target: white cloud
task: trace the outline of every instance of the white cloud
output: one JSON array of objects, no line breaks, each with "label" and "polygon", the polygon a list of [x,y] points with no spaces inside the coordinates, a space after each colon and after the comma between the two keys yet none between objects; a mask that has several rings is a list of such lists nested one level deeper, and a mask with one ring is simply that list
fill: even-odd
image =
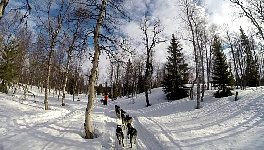
[{"label": "white cloud", "polygon": [[206,9],[209,14],[223,14],[224,10],[223,12],[224,5],[225,5],[227,4],[223,1],[225,0],[204,0],[204,5]]},{"label": "white cloud", "polygon": [[[160,19],[162,24],[164,27],[164,33],[163,37],[167,38],[168,42],[157,45],[155,49],[156,53],[154,54],[156,61],[165,62],[167,54],[167,48],[172,34],[175,34],[176,37],[181,39],[184,37],[188,36],[188,34],[182,20],[181,11],[179,4],[179,0],[139,0],[135,1],[127,1],[126,5],[129,12],[130,10],[132,17],[132,21],[128,22],[122,28],[122,32],[130,36],[130,38],[134,40],[134,45],[139,53],[142,53],[146,50],[142,42],[142,38],[143,34],[141,30],[139,25],[140,21],[143,17],[144,13],[149,9],[151,15],[156,18]],[[250,24],[246,18],[240,18],[234,14],[239,11],[237,8],[232,7],[228,0],[204,0],[203,5],[208,16],[209,23],[213,23],[219,26],[226,28],[225,30],[234,31],[239,32],[239,26],[241,26],[246,30],[249,28]],[[187,40],[180,42],[183,46],[185,54],[190,59],[192,59],[192,46]],[[106,76],[104,75],[99,77],[102,81]],[[101,68],[106,68],[104,64]],[[144,5],[149,3],[149,6]],[[100,61],[103,62],[102,58]],[[106,71],[101,71],[105,73]]]},{"label": "white cloud", "polygon": [[240,27],[240,26],[246,30],[246,31],[251,29],[249,28],[252,28],[250,21],[245,17],[241,17],[237,15],[240,11],[240,9],[236,7],[228,0],[205,0],[205,5],[207,12],[209,16],[209,20],[210,22],[222,27],[225,30],[233,31],[238,32]]},{"label": "white cloud", "polygon": [[185,33],[184,25],[182,24],[182,20],[180,15],[180,11],[179,4],[178,0],[165,0],[167,1],[161,0],[151,0],[153,1],[148,1],[145,3],[150,5],[148,7],[144,6],[146,4],[141,1],[139,2],[141,3],[135,2],[131,3],[130,10],[135,10],[132,8],[139,8],[139,11],[135,12],[136,16],[134,21],[132,22],[127,23],[123,28],[123,32],[130,36],[133,39],[137,49],[140,53],[144,52],[145,48],[142,42],[143,33],[142,32],[139,27],[140,21],[143,17],[145,11],[146,12],[148,8],[153,18],[157,18],[160,19],[161,23],[164,28],[164,31],[161,37],[168,40],[168,42],[159,44],[155,48],[155,52],[154,56],[156,60],[157,61],[161,62],[165,62],[166,60],[167,52],[167,48],[170,41],[169,41],[173,33],[177,36],[175,37],[181,38],[183,33],[184,31]]},{"label": "white cloud", "polygon": [[[236,16],[239,9],[235,7],[227,0],[203,0],[203,6],[208,16],[209,23],[215,24],[221,27],[221,32],[228,30],[232,32],[233,31],[238,32],[240,26],[246,30],[250,30],[251,25],[247,18],[243,17],[243,18]],[[148,1],[151,6],[151,12],[152,16],[160,19],[162,24],[165,28],[164,29],[164,37],[171,39],[171,34],[176,33],[176,37],[180,38],[185,37],[187,32],[185,26],[182,22],[181,16],[180,14],[181,12],[178,0],[157,0],[153,1]],[[133,38],[137,40],[137,44],[140,43],[142,32],[139,28],[139,24],[137,21],[128,23],[124,29],[125,32]],[[166,49],[168,46],[169,42],[166,44],[162,44],[156,47],[156,55],[158,60],[164,60],[166,56]],[[136,18],[140,18],[138,15],[142,14],[147,8],[142,1],[135,1],[131,2],[131,7],[130,5],[131,10],[135,10],[135,8],[139,8],[139,13],[138,13]],[[182,45],[188,53],[192,53],[192,49],[188,48],[191,46]],[[186,45],[186,42],[182,43]],[[141,48],[145,48],[142,45]]]}]

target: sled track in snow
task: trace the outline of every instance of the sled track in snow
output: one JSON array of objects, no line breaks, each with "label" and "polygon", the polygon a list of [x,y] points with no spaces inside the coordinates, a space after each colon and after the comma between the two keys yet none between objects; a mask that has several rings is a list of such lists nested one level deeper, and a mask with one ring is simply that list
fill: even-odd
[{"label": "sled track in snow", "polygon": [[[205,144],[207,140],[208,141],[212,141],[217,140],[221,138],[229,137],[230,135],[239,134],[248,131],[254,127],[259,125],[264,124],[264,113],[262,110],[264,109],[263,98],[263,94],[257,94],[252,98],[248,98],[248,96],[241,98],[242,102],[236,101],[231,101],[223,105],[216,110],[210,109],[206,114],[207,116],[202,115],[192,120],[180,120],[175,122],[176,124],[179,123],[180,128],[170,131],[177,135],[177,133],[192,132],[192,131],[200,133],[204,131],[213,131],[216,133],[202,136],[204,137],[196,137],[189,139],[185,139],[185,142],[188,142],[189,144],[194,146],[201,143],[203,140]],[[161,124],[154,119],[154,120],[150,117],[145,117],[155,124],[152,125],[157,125],[159,128],[167,130],[165,125]],[[172,119],[177,120],[177,116],[175,115],[167,117]],[[214,131],[214,128],[218,128],[219,129]],[[199,122],[194,121],[199,119]],[[247,99],[252,99],[248,101]],[[253,104],[258,104],[257,106]],[[152,117],[155,118],[157,117]]]},{"label": "sled track in snow", "polygon": [[60,116],[56,118],[52,118],[51,120],[55,120],[56,121],[52,121],[48,120],[47,122],[40,123],[33,126],[34,127],[41,127],[56,123],[65,120],[63,119],[68,119],[72,117],[72,116],[79,115],[84,112],[80,110],[75,110],[73,111],[72,111],[63,116]]},{"label": "sled track in snow", "polygon": [[[248,108],[248,110],[251,106],[253,104],[262,100],[261,97],[263,97],[263,94],[261,94],[255,96],[253,101],[249,101],[249,100],[243,102],[245,103],[241,103],[238,101],[231,101],[223,105],[219,106],[218,107],[217,109],[210,109],[210,107],[207,111],[205,108],[200,108],[202,109],[201,112],[196,112],[196,114],[188,119],[183,117],[178,118],[176,114],[174,115],[169,116],[168,119],[172,119],[176,120],[175,123],[178,123],[182,125],[188,125],[194,120],[199,120],[204,126],[206,122],[222,123],[220,122],[223,121],[226,119],[231,118],[230,116],[236,116],[240,114],[244,111],[244,108]],[[216,104],[215,107],[217,107],[218,106]],[[214,121],[211,120],[216,120]]]},{"label": "sled track in snow", "polygon": [[[235,106],[238,101],[238,104],[240,100],[236,101],[233,101],[229,100],[230,98],[234,99],[234,97],[227,97],[228,100],[227,101],[226,99],[224,104],[223,101],[219,100],[215,100],[212,102],[207,103],[206,109],[201,108],[200,110],[203,112],[196,113],[198,112],[194,110],[195,106],[194,104],[193,111],[190,111],[188,114],[184,113],[179,113],[170,117],[171,118],[177,119],[182,118],[187,122],[193,120],[194,118],[192,117],[198,118],[198,117],[202,118],[206,117],[211,114],[215,112],[222,111],[224,108],[226,111],[226,106],[228,106],[232,104],[232,106]],[[172,105],[177,105],[177,103],[182,103],[183,101],[173,101],[168,103],[168,102],[157,105],[159,106],[154,105],[153,104],[154,108],[152,106],[147,108],[139,109],[140,114],[146,114],[145,116],[148,117],[152,117],[151,115],[147,115],[152,113],[149,112],[164,110],[162,109],[166,109],[169,107],[175,107]],[[260,90],[259,94],[254,96],[253,100],[254,99],[258,98],[264,95],[260,93],[264,90]],[[247,99],[248,96],[244,96],[244,94],[241,100],[246,99]],[[196,101],[187,99],[183,102],[192,101]],[[247,103],[250,103],[250,101],[247,101]],[[188,117],[191,119],[186,119]],[[247,105],[246,103],[245,105]]]},{"label": "sled track in snow", "polygon": [[[263,95],[260,91],[259,94],[253,95],[246,95],[242,97],[237,101],[233,101],[228,99],[224,101],[216,100],[211,103],[209,102],[207,106],[203,108],[201,108],[199,112],[195,110],[188,114],[180,114],[180,117],[178,114],[172,115],[167,116],[167,119],[172,119],[182,127],[172,131],[174,134],[179,132],[194,131],[202,131],[207,129],[210,130],[218,126],[222,130],[216,130],[217,133],[202,137],[199,137],[185,140],[196,145],[196,142],[201,140],[206,142],[209,139],[213,141],[219,139],[219,136],[224,138],[229,136],[233,134],[238,134],[250,130],[254,126],[259,125],[264,123],[264,115],[262,110],[264,109],[263,100]],[[139,122],[138,118],[134,117],[134,121],[135,127],[138,131],[139,135],[138,136],[138,149],[163,149],[162,144],[158,148],[154,141],[157,139],[146,131],[144,131],[143,125]],[[152,119],[150,112],[155,111],[161,111],[167,107],[170,107],[171,102],[155,108],[148,108],[147,111],[140,108],[139,113],[134,113],[138,116],[141,115],[155,124],[160,128],[164,130],[168,130],[165,125],[159,123]],[[173,144],[179,148],[176,149],[181,149],[181,147],[178,143]],[[256,103],[259,104],[257,108],[254,107]],[[194,120],[199,120],[199,122],[195,122]],[[166,134],[171,135],[171,133],[164,133]],[[141,134],[145,132],[147,134]],[[145,148],[144,143],[146,146]]]},{"label": "sled track in snow", "polygon": [[[155,144],[160,142],[149,132],[142,126],[137,117],[132,118],[134,119],[133,122],[134,120],[134,125],[137,130],[138,135],[137,136],[137,149],[154,150],[160,150],[165,149],[159,145]],[[145,148],[143,145],[143,144],[146,146]],[[142,141],[142,145],[141,143]]]},{"label": "sled track in snow", "polygon": [[[41,126],[45,125],[43,126],[47,126],[47,128],[50,128],[50,125],[52,125],[59,122],[63,121],[67,122],[67,127],[70,127],[72,123],[72,121],[64,121],[71,118],[74,116],[77,116],[82,115],[80,114],[84,112],[79,110],[74,110],[67,114],[63,117],[56,121],[48,122],[41,125]],[[63,132],[61,133],[55,137],[54,136],[54,141],[48,142],[43,149],[44,150],[50,150],[52,146],[53,147],[56,147],[56,143],[53,142],[57,140],[56,139],[63,137],[67,132]],[[40,127],[39,125],[38,127]]]},{"label": "sled track in snow", "polygon": [[[236,110],[236,107],[234,106],[239,106],[239,108],[241,108],[246,107],[252,103],[256,103],[253,101],[246,101],[246,103],[240,103],[238,99],[238,101],[226,101],[226,103],[221,103],[221,100],[217,100],[210,105],[212,106],[206,106],[210,109],[201,108],[200,110],[195,110],[195,109],[186,115],[187,114],[176,114],[167,116],[167,119],[180,120],[175,122],[177,123],[181,123],[190,124],[191,121],[192,123],[194,119],[198,119],[202,121],[200,122],[204,122],[208,120],[213,120],[217,119],[215,118],[216,114],[222,118],[225,119],[224,117],[228,118],[230,116],[226,116],[222,114],[222,112],[226,112],[227,113]],[[162,107],[157,107],[161,109],[152,109],[150,108],[148,109],[152,111],[146,111],[141,114],[147,117],[152,117],[151,115],[147,115],[147,116],[144,115],[146,112],[159,111],[161,111],[163,108],[166,109],[166,106],[169,107],[172,105],[166,104],[166,105]],[[257,100],[264,96],[262,95],[264,94],[255,95],[253,99],[257,99]],[[241,111],[239,110],[235,112],[232,113],[234,114],[237,112],[238,115]],[[240,100],[247,98],[245,97]],[[197,112],[200,111],[202,112]]]},{"label": "sled track in snow", "polygon": [[221,133],[214,133],[206,136],[200,137],[196,137],[188,139],[185,139],[183,145],[185,147],[192,147],[204,144],[206,144],[209,142],[217,141],[217,140],[221,139],[225,139],[231,137],[229,136],[237,135],[242,133],[251,132],[250,130],[254,128],[255,126],[259,126],[259,125],[263,126],[264,124],[264,117],[260,118],[256,120],[255,119],[259,117],[254,116],[256,117],[252,118],[254,120],[249,120],[243,123],[231,128],[225,130],[220,132]]},{"label": "sled track in snow", "polygon": [[[34,103],[34,100],[28,99],[25,100],[21,99],[22,98],[15,95],[13,96],[11,96],[11,100],[20,104],[23,105],[32,107],[43,110],[44,109],[44,103],[43,102],[35,101]],[[42,104],[43,106],[35,105],[33,104]]]},{"label": "sled track in snow", "polygon": [[[254,101],[248,101],[245,103],[241,103],[238,101],[229,102],[222,106],[218,106],[220,107],[216,110],[214,109],[209,109],[205,115],[200,115],[194,116],[189,119],[186,119],[182,120],[178,118],[177,119],[177,115],[172,115],[167,118],[176,120],[175,123],[178,123],[182,125],[182,126],[191,124],[193,121],[194,120],[199,120],[202,124],[204,127],[209,126],[214,124],[218,124],[226,120],[231,119],[239,115],[244,112],[244,108],[246,108],[250,109],[251,104],[262,101],[261,97],[263,97],[263,95],[262,94],[255,97],[254,96]],[[197,111],[197,114],[203,114],[202,112],[198,113]]]}]

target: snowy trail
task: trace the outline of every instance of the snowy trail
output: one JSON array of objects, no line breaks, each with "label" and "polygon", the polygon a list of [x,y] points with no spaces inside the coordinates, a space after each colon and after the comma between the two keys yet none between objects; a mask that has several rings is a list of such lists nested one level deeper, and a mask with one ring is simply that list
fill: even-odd
[{"label": "snowy trail", "polygon": [[[239,101],[233,101],[234,97],[230,97],[221,99],[212,99],[214,100],[207,99],[204,107],[198,110],[191,108],[191,110],[185,112],[181,110],[181,105],[183,102],[193,106],[195,105],[195,101],[176,101],[168,103],[168,102],[163,103],[146,108],[138,109],[138,111],[132,110],[128,110],[128,113],[132,114],[134,120],[133,121],[135,127],[139,132],[138,139],[138,149],[151,149],[155,150],[164,149],[192,149],[195,147],[200,148],[204,145],[213,149],[218,145],[219,141],[225,141],[225,138],[231,138],[227,145],[222,147],[226,148],[231,144],[235,145],[237,142],[236,138],[232,138],[232,136],[237,137],[246,136],[246,133],[252,134],[256,130],[251,126],[263,126],[264,122],[263,108],[264,109],[262,89],[257,93],[249,90],[246,94],[241,94]],[[213,145],[207,144],[207,142],[214,143]],[[179,108],[179,112],[177,112],[177,108]],[[255,94],[248,94],[253,92]],[[184,107],[188,109],[191,107]]]},{"label": "snowy trail", "polygon": [[[21,116],[15,113],[11,117],[7,117],[8,124],[5,128],[6,135],[4,137],[0,137],[1,140],[8,141],[3,143],[7,149],[12,143],[7,142],[17,139],[24,139],[17,142],[17,146],[12,146],[12,149],[20,149],[21,145],[27,146],[27,149],[33,149],[35,148],[30,146],[36,140],[41,138],[41,142],[36,142],[35,146],[42,147],[43,150],[53,149],[56,148],[60,149],[63,147],[69,147],[75,145],[67,145],[67,139],[70,144],[70,137],[73,136],[68,133],[80,136],[80,128],[79,128],[81,124],[79,120],[83,120],[85,105],[74,105],[72,109],[68,109],[69,105],[61,108],[57,107],[57,108],[53,106],[55,109],[44,112],[33,106],[25,104],[19,104],[24,107],[20,107],[25,109],[25,111],[29,111],[29,108],[35,110],[36,113],[32,113],[24,114]],[[7,102],[2,100],[0,105],[5,105],[5,104],[1,104]],[[8,111],[12,111],[13,108],[9,108]],[[49,138],[46,138],[46,135],[50,135]],[[77,129],[72,127],[77,125]],[[16,105],[17,105],[17,102],[12,102]],[[26,140],[28,139],[35,139],[35,140]]]},{"label": "snowy trail", "polygon": [[84,116],[84,111],[81,110],[85,108],[86,107],[80,107],[78,108],[74,108],[78,110],[74,110],[68,113],[64,116],[59,118],[58,120],[50,122],[44,123],[46,124],[41,124],[41,126],[37,125],[35,126],[42,128],[46,128],[51,129],[52,132],[57,130],[62,131],[58,133],[60,134],[56,134],[56,138],[55,136],[54,139],[47,144],[45,146],[43,149],[46,150],[60,148],[61,146],[62,145],[55,142],[53,141],[59,141],[57,140],[64,138],[62,137],[67,137],[68,132],[63,132],[66,131],[73,131],[72,129],[73,123],[77,121]]},{"label": "snowy trail", "polygon": [[[217,109],[210,109],[210,107],[206,108],[206,115],[203,115],[204,111],[198,112],[197,110],[195,114],[188,119],[188,117],[184,118],[183,116],[179,118],[178,118],[176,114],[171,115],[167,117],[166,115],[164,119],[165,120],[169,120],[174,119],[176,124],[180,123],[185,130],[187,126],[188,128],[186,129],[193,130],[199,128],[202,126],[202,128],[209,127],[213,125],[222,123],[229,120],[230,119],[239,118],[239,116],[244,116],[242,113],[247,114],[244,110],[245,109],[249,109],[251,104],[255,104],[256,102],[257,101],[261,101],[262,94],[254,96],[256,97],[253,98],[257,100],[256,101],[247,101],[244,103],[239,103],[239,101],[235,102],[229,102],[224,105],[220,105]],[[195,123],[194,120],[199,120],[200,124]],[[177,131],[181,131],[181,127],[179,127]],[[248,114],[252,114],[253,113],[248,113]]]},{"label": "snowy trail", "polygon": [[161,140],[160,142],[157,138],[156,140],[155,134],[154,136],[153,133],[148,131],[148,129],[142,125],[140,121],[139,121],[137,117],[134,117],[134,125],[138,132],[138,143],[141,143],[137,145],[139,149],[156,150],[161,150],[166,148],[162,147]]}]

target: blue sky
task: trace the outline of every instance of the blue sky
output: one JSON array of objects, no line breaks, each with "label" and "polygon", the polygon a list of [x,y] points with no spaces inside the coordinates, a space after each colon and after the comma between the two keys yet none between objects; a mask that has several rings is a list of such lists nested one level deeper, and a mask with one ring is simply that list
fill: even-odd
[{"label": "blue sky", "polygon": [[[181,19],[180,12],[179,4],[179,0],[132,0],[134,1],[127,0],[126,6],[130,12],[132,16],[132,21],[125,24],[121,29],[121,31],[131,37],[137,45],[137,49],[139,53],[144,51],[144,47],[141,43],[143,34],[139,27],[139,23],[142,18],[144,13],[148,11],[154,18],[160,18],[161,22],[164,27],[164,32],[163,37],[170,38],[173,33],[180,38],[182,35],[186,35],[186,29]],[[227,30],[234,31],[239,31],[240,24],[247,31],[249,25],[248,20],[244,18],[240,18],[232,12],[237,12],[238,10],[231,6],[229,0],[199,0],[198,4],[202,6],[208,16],[208,22],[216,24],[221,27],[223,31]],[[154,56],[158,62],[165,62],[167,53],[166,49],[169,43],[167,42],[156,46],[156,52]],[[107,68],[108,62],[103,54],[100,59],[102,63],[99,66],[101,72],[107,72]],[[22,6],[26,0],[11,0],[9,7]],[[186,46],[184,48],[187,52],[187,54],[192,52],[190,47],[187,46],[191,44],[182,44]],[[106,75],[99,77],[100,78],[105,79]],[[37,1],[30,0],[31,3]],[[43,2],[39,0],[38,2]],[[30,22],[33,24],[35,22]],[[88,66],[88,62],[86,65]]]}]

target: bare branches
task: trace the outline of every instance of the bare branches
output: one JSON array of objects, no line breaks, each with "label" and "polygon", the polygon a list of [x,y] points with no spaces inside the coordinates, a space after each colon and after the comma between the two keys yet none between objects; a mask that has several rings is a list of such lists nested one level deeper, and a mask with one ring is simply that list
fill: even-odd
[{"label": "bare branches", "polygon": [[251,23],[257,28],[258,32],[263,40],[264,40],[264,36],[263,32],[262,25],[264,21],[264,15],[263,11],[264,7],[264,3],[261,1],[243,1],[246,3],[244,3],[240,0],[231,0],[229,1],[235,4],[240,7],[244,14],[249,20],[250,18]]},{"label": "bare branches", "polygon": [[140,23],[140,28],[142,31],[144,36],[143,39],[143,43],[146,49],[146,65],[145,69],[144,86],[145,93],[147,106],[151,106],[151,104],[149,102],[148,95],[148,91],[150,87],[150,79],[153,72],[152,60],[152,56],[154,51],[154,47],[158,44],[167,41],[161,38],[161,33],[162,33],[164,29],[161,24],[159,19],[156,19],[145,16],[145,17],[141,24]]},{"label": "bare branches", "polygon": [[[23,6],[19,7],[16,6],[16,8],[11,8],[11,11],[13,11],[26,10],[23,14],[21,18],[20,19],[21,24],[24,20],[24,19],[28,17],[30,13],[32,8],[29,2],[29,0],[26,0]],[[2,0],[0,3],[0,21],[3,16],[6,8],[9,3],[9,0]]]},{"label": "bare branches", "polygon": [[196,76],[194,82],[193,80],[193,84],[195,81],[197,84],[197,104],[196,108],[199,109],[200,107],[200,102],[202,101],[203,95],[204,90],[202,90],[202,97],[200,94],[200,86],[201,82],[203,84],[202,88],[204,88],[204,67],[203,63],[204,59],[204,50],[206,46],[205,25],[205,21],[203,16],[201,16],[201,12],[199,10],[193,3],[191,0],[183,0],[181,3],[181,7],[183,8],[184,16],[184,20],[187,27],[191,34],[191,40],[193,48],[195,67]]},{"label": "bare branches", "polygon": [[161,24],[160,20],[159,19],[155,19],[151,20],[151,18],[147,17],[145,17],[145,18],[141,24],[140,25],[141,30],[142,30],[144,35],[143,42],[148,52],[152,51],[154,47],[158,44],[166,41],[166,40],[161,38],[160,36],[164,29]]}]

